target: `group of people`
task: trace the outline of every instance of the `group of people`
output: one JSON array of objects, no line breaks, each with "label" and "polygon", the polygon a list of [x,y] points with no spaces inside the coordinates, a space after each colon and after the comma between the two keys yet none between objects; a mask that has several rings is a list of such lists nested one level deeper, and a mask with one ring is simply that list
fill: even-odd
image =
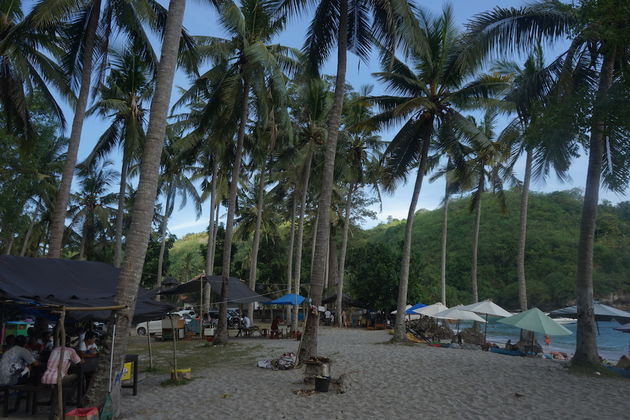
[{"label": "group of people", "polygon": [[[0,385],[16,385],[39,380],[43,384],[57,384],[60,362],[62,355],[62,348],[59,344],[55,346],[51,333],[47,331],[36,335],[34,328],[29,328],[26,336],[18,336],[8,335],[4,341],[2,357],[0,359]],[[67,375],[71,364],[75,364],[98,357],[98,348],[96,344],[97,335],[92,331],[84,331],[79,328],[76,332],[75,347],[72,346],[72,339],[68,335],[63,351],[63,360],[61,364],[61,373],[64,383],[70,382],[76,379],[76,375]],[[43,373],[40,378],[35,372]],[[40,367],[46,366],[45,371]]]},{"label": "group of people", "polygon": [[[323,316],[324,325],[329,326],[334,326],[335,324],[335,313],[330,311],[331,310],[326,309],[326,311],[324,311]],[[348,328],[348,318],[346,314],[345,310],[342,310],[341,315],[342,326],[346,328]]]}]

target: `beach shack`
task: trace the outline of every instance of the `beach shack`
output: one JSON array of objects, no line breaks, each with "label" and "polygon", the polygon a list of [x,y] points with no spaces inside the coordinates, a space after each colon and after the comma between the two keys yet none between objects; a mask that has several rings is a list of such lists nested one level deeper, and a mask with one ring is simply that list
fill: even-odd
[{"label": "beach shack", "polygon": [[[8,331],[21,333],[29,328],[31,324],[20,320],[32,318],[43,321],[44,329],[48,330],[49,323],[56,324],[57,336],[56,343],[65,342],[66,332],[66,325],[70,326],[77,322],[107,322],[115,311],[127,308],[114,302],[118,279],[119,269],[109,264],[97,262],[42,258],[18,257],[5,255],[0,257],[0,324]],[[49,386],[37,382],[42,379],[32,375],[30,385],[26,388],[6,386],[0,387],[0,398],[3,402],[2,415],[7,416],[9,398],[13,395],[27,395],[27,411],[35,413],[38,404],[32,403],[29,408],[28,401],[37,401],[37,392],[51,392],[58,402],[61,410],[63,406],[65,387],[60,387],[61,375],[54,390]],[[173,305],[155,300],[155,293],[139,287],[133,319],[133,323],[159,318],[174,309]],[[133,395],[137,395],[138,371],[138,355],[126,355],[125,359],[128,376],[131,382],[127,386],[133,389]],[[99,359],[95,358],[91,364],[85,363],[78,364],[78,375],[82,376],[96,372]],[[78,404],[85,391],[83,380],[77,380],[74,392]],[[40,362],[45,366],[47,362],[42,351]],[[0,341],[4,340],[4,335],[0,335]],[[113,363],[110,359],[110,373]],[[115,322],[112,327],[114,332],[116,327]]]}]

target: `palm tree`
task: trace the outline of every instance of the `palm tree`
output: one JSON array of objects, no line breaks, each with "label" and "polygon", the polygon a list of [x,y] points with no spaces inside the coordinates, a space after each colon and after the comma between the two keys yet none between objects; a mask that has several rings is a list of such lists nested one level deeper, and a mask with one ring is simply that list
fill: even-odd
[{"label": "palm tree", "polygon": [[79,254],[79,259],[92,259],[95,234],[107,230],[113,210],[111,206],[116,200],[116,195],[108,192],[111,187],[118,178],[119,174],[110,167],[114,164],[110,161],[103,161],[101,165],[89,167],[84,165],[78,167],[79,184],[81,188],[79,192],[72,194],[68,213],[71,219],[70,229],[74,225],[80,225],[81,239]]},{"label": "palm tree", "polygon": [[[295,106],[292,106],[296,128],[296,136],[301,142],[297,153],[297,157],[291,156],[288,171],[294,174],[298,174],[297,186],[293,199],[293,208],[299,208],[298,216],[297,236],[295,240],[295,250],[294,255],[295,263],[292,267],[292,274],[288,276],[293,278],[293,293],[300,294],[301,282],[302,260],[307,200],[311,176],[311,169],[315,153],[321,144],[325,144],[326,128],[326,123],[332,104],[332,98],[325,81],[319,78],[310,78],[300,84],[296,91]],[[297,332],[299,308],[296,304],[293,308],[292,324],[293,330]],[[293,244],[290,248],[290,261],[293,261]],[[291,219],[295,219],[295,213]]]},{"label": "palm tree", "polygon": [[[575,134],[582,114],[588,115],[582,127],[589,131],[589,159],[578,246],[576,288],[577,293],[578,323],[575,354],[573,360],[574,364],[598,364],[595,323],[593,312],[593,249],[600,184],[602,180],[613,189],[623,188],[627,181],[625,171],[616,170],[627,164],[620,149],[624,147],[623,138],[625,131],[619,112],[624,108],[624,102],[612,87],[626,76],[626,67],[617,65],[628,60],[628,40],[622,33],[627,26],[627,18],[630,6],[624,0],[613,0],[605,2],[582,2],[578,5],[568,5],[559,2],[547,0],[516,9],[497,8],[477,16],[468,25],[467,44],[472,47],[468,58],[477,61],[488,51],[496,50],[505,52],[530,50],[534,44],[568,38],[572,39],[569,48],[562,54],[559,78],[561,83],[589,73],[589,64],[597,70],[596,80],[592,81],[584,96],[592,105],[591,111],[586,113],[572,109],[567,113],[567,104],[576,104],[578,94],[583,94],[585,90],[559,89],[557,103],[564,108],[564,118],[560,121],[569,127],[569,134]],[[608,164],[608,173],[602,178],[603,162]]]},{"label": "palm tree", "polygon": [[[156,74],[156,89],[152,99],[146,139],[141,161],[139,185],[134,200],[131,226],[127,236],[125,257],[119,275],[114,304],[123,305],[125,309],[116,311],[118,316],[111,319],[117,323],[115,357],[114,362],[117,372],[122,368],[128,342],[128,330],[132,317],[148,244],[157,193],[163,140],[166,133],[167,115],[177,60],[182,28],[182,24],[185,7],[185,0],[171,0],[165,26],[161,55]],[[85,400],[93,405],[100,406],[107,393],[108,379],[108,365],[110,349],[106,347],[97,371],[91,381]]]},{"label": "palm tree", "polygon": [[[393,49],[402,35],[411,39],[418,35],[411,7],[406,0],[396,0],[353,2],[346,0],[318,1],[314,17],[310,25],[304,49],[312,71],[316,71],[330,55],[335,45],[337,46],[337,64],[333,104],[329,115],[326,145],[324,153],[324,164],[318,206],[318,225],[314,253],[314,261],[309,294],[313,305],[318,306],[321,302],[326,272],[326,265],[330,236],[330,213],[338,135],[345,93],[345,79],[347,64],[347,50],[353,51],[362,59],[367,60],[373,38],[382,39],[389,48]],[[298,356],[298,360],[304,360],[317,355],[317,344],[318,316],[309,312]],[[280,11],[298,12],[313,3],[302,0],[276,0]]]},{"label": "palm tree", "polygon": [[[503,184],[506,179],[511,179],[511,172],[505,163],[510,159],[512,146],[511,141],[501,136],[495,139],[495,132],[497,112],[493,110],[487,110],[479,127],[480,135],[476,136],[471,146],[470,156],[466,164],[465,175],[460,175],[459,182],[464,190],[468,184],[472,187],[471,208],[475,215],[473,233],[471,271],[472,297],[474,303],[479,301],[477,275],[478,249],[481,214],[481,203],[484,193],[489,189],[497,195],[502,211],[507,211],[503,188]],[[512,131],[503,131],[504,136]]]},{"label": "palm tree", "polygon": [[[97,73],[97,79],[101,81],[107,67],[110,40],[119,35],[123,36],[128,45],[133,46],[133,50],[138,59],[154,69],[157,61],[144,25],[148,26],[155,32],[162,32],[167,12],[156,0],[84,0],[72,3],[44,0],[36,5],[32,14],[32,24],[36,27],[66,23],[62,36],[63,42],[60,47],[66,52],[63,57],[63,65],[71,80],[71,87],[78,87],[79,92],[74,108],[74,114],[63,173],[56,199],[52,221],[49,257],[58,258],[61,250],[66,208],[71,188],[73,173],[77,157],[93,74]],[[100,58],[100,63],[95,62],[96,57]]]},{"label": "palm tree", "polygon": [[503,99],[514,106],[516,118],[506,126],[505,131],[513,130],[518,152],[514,154],[515,159],[525,153],[525,169],[521,193],[517,263],[518,291],[520,308],[523,312],[528,309],[525,273],[525,253],[527,216],[530,185],[533,171],[536,178],[545,178],[551,166],[555,169],[557,176],[562,180],[566,179],[570,163],[573,157],[577,156],[575,148],[570,146],[559,148],[552,142],[546,141],[548,136],[538,136],[533,139],[528,131],[544,111],[544,107],[551,102],[548,98],[558,87],[553,74],[554,66],[545,68],[544,64],[542,48],[538,45],[533,52],[529,55],[522,68],[515,62],[499,62],[494,66],[493,71],[512,77],[511,88]]},{"label": "palm tree", "polygon": [[384,162],[389,180],[384,187],[391,189],[395,180],[406,178],[406,174],[413,168],[418,168],[405,228],[394,340],[405,340],[404,310],[406,306],[413,221],[416,207],[424,176],[427,170],[428,153],[436,127],[447,124],[459,133],[459,137],[474,137],[480,133],[471,121],[459,113],[458,109],[478,108],[485,105],[485,98],[505,87],[505,79],[485,75],[473,80],[469,77],[478,69],[476,63],[460,63],[459,36],[453,21],[452,10],[446,7],[440,16],[434,18],[425,13],[419,13],[420,27],[424,37],[424,42],[411,46],[410,66],[385,51],[383,55],[384,71],[374,75],[400,96],[382,95],[367,98],[383,110],[367,122],[382,127],[404,121],[403,126],[392,140],[384,154]]},{"label": "palm tree", "polygon": [[231,35],[231,39],[207,38],[199,41],[204,43],[198,50],[199,54],[212,60],[215,66],[199,77],[193,86],[183,97],[185,101],[203,94],[211,86],[212,94],[203,112],[207,121],[218,114],[230,115],[238,121],[234,162],[231,173],[228,199],[224,251],[222,263],[222,283],[219,321],[214,343],[218,345],[227,343],[227,308],[228,278],[230,274],[231,248],[236,200],[246,128],[250,111],[250,93],[254,94],[257,113],[261,122],[266,125],[269,94],[271,89],[271,96],[280,100],[286,96],[284,71],[291,71],[295,69],[293,58],[296,54],[292,49],[269,42],[285,27],[285,17],[274,18],[270,2],[259,0],[245,0],[240,8],[231,1],[222,2],[218,8],[221,23],[224,29]]},{"label": "palm tree", "polygon": [[22,1],[9,1],[3,0],[0,4],[0,84],[5,87],[0,95],[0,100],[5,118],[6,128],[13,133],[20,132],[24,141],[23,146],[28,146],[30,137],[34,136],[27,97],[37,92],[50,109],[52,115],[63,128],[65,124],[63,113],[49,87],[53,87],[65,97],[71,98],[72,94],[68,87],[67,79],[63,70],[50,56],[57,56],[62,52],[55,42],[57,38],[57,29],[50,26],[45,27],[33,25],[33,12],[25,17]]},{"label": "palm tree", "polygon": [[440,127],[435,138],[437,144],[435,148],[437,152],[433,159],[439,161],[441,155],[446,155],[447,160],[444,166],[436,171],[429,181],[432,182],[442,177],[445,179],[445,183],[444,198],[442,202],[443,208],[443,225],[442,229],[440,278],[441,302],[445,305],[447,304],[446,293],[446,269],[447,255],[448,233],[448,215],[450,196],[462,190],[457,178],[461,176],[461,171],[465,169],[464,160],[466,155],[470,149],[464,144],[458,141],[457,134],[449,124],[445,124]]},{"label": "palm tree", "polygon": [[369,183],[378,184],[373,177],[374,172],[369,170],[377,166],[384,143],[375,135],[372,128],[358,125],[373,116],[371,104],[364,99],[371,93],[372,86],[363,86],[358,93],[354,93],[348,98],[344,118],[346,128],[342,134],[342,145],[343,167],[342,178],[347,190],[344,207],[342,240],[340,252],[337,285],[337,295],[336,306],[337,316],[336,320],[339,327],[343,326],[341,317],[343,298],[345,266],[353,200],[362,187]]},{"label": "palm tree", "polygon": [[165,200],[164,207],[164,212],[161,218],[159,236],[161,243],[158,259],[157,278],[157,284],[160,285],[162,280],[164,255],[167,236],[168,221],[174,210],[177,197],[180,196],[180,209],[186,206],[188,199],[191,199],[198,219],[202,213],[201,204],[202,200],[198,193],[196,188],[188,175],[191,169],[186,161],[186,157],[175,151],[177,145],[182,139],[179,135],[179,127],[171,125],[167,129],[166,143],[162,155],[162,172],[160,178],[160,187],[158,191],[158,196],[163,195]]},{"label": "palm tree", "polygon": [[87,111],[88,115],[97,113],[103,117],[112,119],[111,125],[104,132],[85,161],[84,165],[93,165],[96,161],[106,155],[116,146],[122,149],[122,164],[120,175],[118,202],[115,226],[114,266],[119,267],[122,260],[122,245],[125,192],[127,185],[127,177],[131,163],[138,159],[145,136],[144,128],[146,111],[143,102],[149,99],[152,92],[152,82],[148,66],[136,57],[132,50],[126,50],[120,53],[113,53],[112,69],[104,85],[100,88],[99,99],[92,108]]}]

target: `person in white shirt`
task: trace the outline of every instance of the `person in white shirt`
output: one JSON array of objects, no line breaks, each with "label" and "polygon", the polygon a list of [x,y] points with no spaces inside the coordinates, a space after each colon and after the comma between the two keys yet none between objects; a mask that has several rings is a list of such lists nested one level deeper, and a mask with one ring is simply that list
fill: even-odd
[{"label": "person in white shirt", "polygon": [[84,359],[89,358],[93,358],[98,357],[98,348],[96,345],[96,335],[93,331],[88,331],[85,335],[85,340],[80,342],[79,349],[80,356]]},{"label": "person in white shirt", "polygon": [[243,326],[246,330],[247,329],[251,328],[251,321],[249,317],[245,314],[242,321],[243,322]]}]

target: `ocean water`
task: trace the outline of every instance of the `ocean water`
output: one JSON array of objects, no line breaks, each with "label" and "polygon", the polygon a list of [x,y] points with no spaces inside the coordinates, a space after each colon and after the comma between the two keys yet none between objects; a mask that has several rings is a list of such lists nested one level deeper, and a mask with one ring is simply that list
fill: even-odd
[{"label": "ocean water", "polygon": [[[608,360],[615,361],[625,354],[630,354],[630,334],[612,329],[621,325],[615,321],[598,322],[599,330],[597,341],[600,356]],[[544,345],[544,334],[536,334],[536,340],[542,345],[545,352],[552,351],[561,351],[572,355],[575,351],[576,330],[577,324],[573,323],[563,325],[573,333],[571,336],[550,336],[551,342],[549,348]],[[498,323],[494,320],[489,319],[487,334],[488,341],[502,345],[511,339],[513,344],[519,340],[520,333],[520,329],[504,324]],[[466,325],[462,323],[461,328],[468,328],[471,324]],[[485,326],[481,325],[482,331]]]}]

